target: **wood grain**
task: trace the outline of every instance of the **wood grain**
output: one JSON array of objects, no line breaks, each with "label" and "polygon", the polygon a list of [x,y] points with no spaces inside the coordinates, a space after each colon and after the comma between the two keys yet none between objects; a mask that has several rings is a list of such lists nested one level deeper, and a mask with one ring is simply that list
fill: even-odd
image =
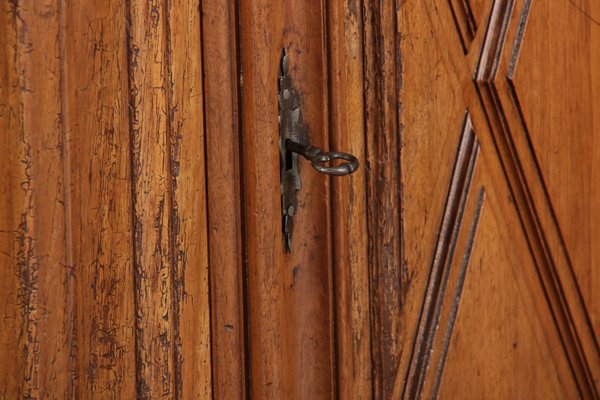
[{"label": "wood grain", "polygon": [[333,226],[334,298],[336,321],[336,350],[337,394],[340,399],[372,399],[372,378],[369,285],[368,254],[366,175],[367,176],[365,139],[363,49],[363,9],[355,2],[340,0],[327,4],[328,25],[330,140],[331,148],[356,155],[363,164],[353,175],[340,178],[332,178],[332,210]]},{"label": "wood grain", "polygon": [[73,249],[73,275],[76,282],[77,336],[77,395],[81,398],[135,397],[135,338],[134,334],[133,237],[131,230],[131,183],[129,135],[129,107],[127,69],[127,47],[124,4],[119,1],[106,1],[102,7],[88,1],[84,4],[66,3],[63,12],[63,28],[66,39],[63,55],[65,66],[65,83],[63,87],[65,127],[68,134],[71,209],[71,225]]},{"label": "wood grain", "polygon": [[324,11],[320,2],[274,2],[267,0],[253,0],[239,3],[241,64],[242,76],[243,165],[248,301],[250,396],[258,398],[320,398],[333,396],[333,320],[331,299],[332,283],[331,278],[329,189],[328,180],[315,172],[305,163],[301,164],[302,190],[298,196],[298,210],[295,216],[292,253],[284,254],[281,224],[277,86],[282,48],[288,48],[291,74],[295,85],[301,95],[304,121],[310,126],[309,136],[313,144],[327,148],[326,63],[324,29]]},{"label": "wood grain", "polygon": [[[598,271],[598,162],[597,117],[600,100],[600,3],[590,1],[472,0],[421,2],[416,0],[248,1],[110,0],[103,1],[25,0],[0,3],[0,230],[0,398],[222,398],[226,399],[375,398],[598,398],[600,373]],[[302,158],[291,254],[285,254],[282,234],[277,86],[284,47],[312,145],[357,154],[362,166],[353,176],[330,178],[318,173]]]},{"label": "wood grain", "polygon": [[[600,75],[596,67],[600,59],[600,24],[597,20],[600,10],[596,1],[578,8],[573,2],[564,1],[559,4],[547,5],[532,4],[526,21],[527,25],[510,57],[518,61],[518,65],[511,61],[509,75],[513,88],[513,101],[519,105],[523,123],[526,127],[531,148],[535,155],[556,220],[584,301],[598,342],[600,326],[600,303],[596,288],[600,285],[600,276],[597,266],[600,255],[597,242],[600,232],[598,225],[593,222],[599,218],[598,209],[600,202],[597,185],[600,168],[598,129]],[[544,67],[559,54],[565,60],[558,70],[549,71]],[[516,23],[521,16],[515,12],[513,19]],[[548,28],[548,22],[557,27],[553,30]],[[540,96],[547,96],[543,102],[538,101]],[[573,32],[566,37],[561,32]]]},{"label": "wood grain", "polygon": [[[511,140],[522,143],[526,136],[509,130],[520,128],[511,121],[513,112],[503,99],[505,79],[496,79],[493,84],[500,96],[489,103],[484,95],[485,101],[481,104],[473,87],[473,59],[467,60],[458,50],[460,44],[447,21],[451,20],[449,11],[444,7],[428,7],[437,41],[446,42],[451,38],[451,44],[441,47],[442,58],[450,69],[450,76],[454,76],[459,80],[469,108],[473,113],[475,125],[482,127],[488,124],[494,135],[492,139],[481,132],[482,149],[496,148],[502,164],[503,173],[495,173],[497,177],[504,175],[510,184],[511,194],[509,201],[518,205],[519,222],[525,231],[529,248],[535,260],[535,275],[526,277],[530,285],[522,294],[532,295],[542,285],[552,315],[544,317],[547,332],[559,332],[559,339],[553,339],[548,345],[557,356],[554,362],[556,367],[564,371],[565,355],[571,369],[561,373],[562,379],[568,382],[570,373],[574,374],[580,395],[584,397],[593,397],[596,389],[589,371],[597,371],[598,352],[586,323],[585,310],[580,301],[561,250],[550,254],[546,245],[555,245],[557,236],[556,228],[545,224],[550,213],[543,201],[538,203],[539,208],[531,208],[531,194],[535,198],[542,192],[535,176],[535,166],[528,157],[522,157],[523,153],[515,160]],[[507,68],[515,63],[510,51],[504,50],[502,58],[491,58],[492,76],[503,77]],[[505,43],[518,44],[517,37],[523,33],[523,12],[510,19]],[[524,1],[515,4],[514,10],[524,10]],[[486,34],[496,35],[500,32],[490,26]],[[508,225],[515,223],[506,217],[503,222]],[[495,117],[497,109],[501,109],[500,118]],[[503,135],[510,135],[508,147],[505,136],[502,140]],[[540,220],[546,228],[540,230]],[[504,3],[496,2],[497,7],[502,7]],[[489,119],[481,116],[484,111]],[[500,23],[500,27],[504,28],[506,24]],[[524,175],[528,181],[523,181]]]},{"label": "wood grain", "polygon": [[179,399],[208,398],[212,396],[211,349],[207,214],[206,162],[205,158],[203,73],[202,62],[200,11],[196,2],[167,1],[165,14],[167,37],[166,59],[168,71],[168,138],[171,205],[170,230],[172,266],[172,305],[174,345],[175,397]]},{"label": "wood grain", "polygon": [[0,327],[0,356],[2,360],[13,360],[13,367],[10,371],[2,370],[0,380],[3,396],[18,396],[22,379],[20,372],[25,363],[20,357],[18,331],[22,322],[22,314],[19,304],[18,292],[19,278],[17,257],[20,250],[15,245],[24,232],[18,230],[26,210],[25,198],[27,193],[21,187],[25,172],[21,162],[24,151],[19,132],[22,128],[20,74],[17,68],[18,38],[16,11],[10,3],[3,3],[0,12],[0,34],[4,39],[0,48],[0,66],[2,74],[0,78],[0,112],[1,142],[2,148],[13,148],[12,152],[3,157],[0,163],[0,172],[3,178],[0,184],[1,203],[0,212],[0,263],[2,274],[0,281],[0,291],[3,311],[2,315],[4,322]]},{"label": "wood grain", "polygon": [[365,49],[365,103],[366,133],[367,205],[369,247],[368,252],[370,279],[373,373],[373,398],[387,398],[391,396],[398,369],[402,345],[397,340],[402,318],[402,290],[408,283],[407,269],[404,262],[403,197],[401,190],[401,174],[400,159],[402,128],[399,123],[401,81],[401,53],[397,42],[396,1],[365,1],[363,6],[365,27],[364,45]]},{"label": "wood grain", "polygon": [[211,60],[204,63],[205,78],[204,82],[205,94],[206,151],[211,292],[213,375],[214,398],[241,399],[246,397],[244,297],[244,279],[242,254],[242,211],[240,162],[239,83],[236,23],[236,10],[232,2],[220,0],[202,1],[203,52],[205,60]]},{"label": "wood grain", "polygon": [[63,75],[61,60],[61,40],[58,1],[41,1],[5,2],[1,5],[2,58],[0,114],[2,121],[2,142],[3,156],[0,165],[2,177],[2,205],[0,209],[0,246],[2,321],[0,335],[2,370],[0,388],[3,397],[14,398],[69,397],[72,393],[71,359],[73,346],[73,313],[70,247],[68,240],[68,212],[65,207],[68,202],[68,175],[65,170],[66,147],[60,94]]},{"label": "wood grain", "polygon": [[[577,348],[577,342],[590,343],[586,332],[579,337],[570,330],[569,310],[560,305],[562,294],[552,287],[552,266],[538,256],[535,243],[540,232],[532,232],[525,221],[529,206],[516,196],[514,182],[506,168],[507,162],[502,153],[498,158],[497,148],[489,130],[501,129],[503,120],[485,120],[485,114],[499,106],[492,101],[482,104],[478,100],[473,79],[476,63],[474,43],[482,43],[486,34],[502,39],[504,24],[477,30],[469,54],[465,54],[449,5],[433,5],[405,2],[400,8],[398,25],[403,26],[402,53],[403,88],[401,94],[403,105],[401,120],[404,125],[402,156],[403,171],[412,171],[403,176],[405,229],[413,233],[405,245],[409,267],[414,275],[404,303],[406,327],[410,335],[415,304],[426,296],[421,284],[429,272],[421,266],[425,253],[422,244],[431,242],[431,221],[440,221],[441,217],[437,212],[438,197],[437,182],[442,179],[446,180],[448,141],[458,131],[456,119],[467,108],[471,113],[486,164],[484,184],[491,207],[503,222],[495,228],[485,216],[486,205],[481,218],[480,229],[486,239],[476,241],[472,250],[472,263],[483,253],[494,253],[499,267],[507,264],[515,267],[513,281],[494,280],[494,290],[518,292],[527,306],[526,314],[513,320],[506,318],[497,320],[470,306],[470,315],[462,315],[459,303],[455,323],[451,313],[442,315],[441,326],[452,327],[451,340],[461,341],[461,347],[449,345],[447,354],[432,352],[432,363],[438,368],[453,359],[465,364],[442,367],[442,382],[434,384],[436,373],[431,370],[432,379],[425,377],[424,395],[455,396],[466,393],[465,379],[461,372],[475,360],[464,347],[472,336],[477,344],[472,354],[486,359],[482,352],[491,353],[506,349],[489,358],[495,363],[477,362],[479,366],[471,374],[490,374],[490,382],[503,371],[510,371],[512,385],[484,384],[487,390],[476,395],[488,397],[533,396],[526,381],[547,381],[558,388],[552,393],[563,393],[567,397],[595,398],[594,391],[586,374],[586,364],[595,359],[597,352],[593,346],[583,350]],[[478,319],[487,326],[502,325],[505,335],[493,339],[477,335],[475,323]],[[553,356],[540,362],[548,367],[537,375],[520,365],[519,358],[537,359],[546,352]],[[490,299],[495,310],[518,307],[487,289],[476,296]],[[514,328],[521,338],[524,346],[509,353],[508,332]],[[496,250],[491,237],[499,237],[510,250],[503,256],[504,250]],[[474,277],[467,275],[462,296],[470,296],[468,286],[477,291],[478,284],[468,282]],[[513,43],[520,29],[510,29],[505,43]],[[445,348],[444,339],[434,339],[433,349]],[[463,330],[459,325],[463,317],[472,327]],[[491,71],[496,71],[498,59],[490,58]],[[449,299],[442,310],[453,310],[454,306]],[[481,286],[488,285],[487,279],[480,275]],[[480,269],[491,265],[483,258]],[[571,283],[561,275],[567,289]],[[577,317],[579,310],[575,305],[573,315]],[[505,2],[496,2],[497,7],[505,6]],[[535,297],[549,301],[534,301]],[[402,361],[401,372],[406,369]]]},{"label": "wood grain", "polygon": [[[494,171],[500,171],[497,161],[486,160],[482,151],[479,167],[473,178],[473,187],[485,187],[485,200],[480,207],[476,190],[469,198],[465,213],[467,220],[458,239],[457,254],[450,270],[448,293],[442,305],[438,331],[434,341],[429,370],[425,381],[423,397],[451,398],[463,395],[474,398],[576,398],[580,396],[564,352],[546,350],[551,348],[560,349],[560,338],[553,326],[551,311],[544,303],[532,300],[543,295],[543,289],[536,276],[534,261],[526,246],[518,246],[526,241],[522,231],[507,229],[506,219],[510,219],[518,224],[515,206],[503,200],[508,190],[506,185],[492,184],[494,173],[490,173],[490,164],[495,164]],[[480,385],[469,384],[465,376],[476,376]],[[476,216],[479,224],[471,237]],[[465,264],[466,251],[470,253],[469,262]]]},{"label": "wood grain", "polygon": [[136,335],[136,374],[137,396],[141,398],[153,398],[162,395],[171,395],[175,392],[174,340],[176,335],[173,324],[175,318],[171,305],[173,285],[169,226],[172,219],[169,139],[170,124],[168,99],[170,95],[168,76],[166,17],[165,1],[146,2],[134,0],[128,3],[127,17],[128,35],[128,60],[131,119],[131,161],[133,188],[133,217]]},{"label": "wood grain", "polygon": [[[467,199],[471,193],[471,185],[479,147],[473,131],[471,120],[467,113],[464,123],[461,136],[457,151],[443,214],[436,241],[434,253],[421,312],[419,318],[419,324],[414,343],[404,394],[404,398],[416,398],[422,395],[423,387],[430,360],[435,335],[438,328],[440,314],[446,291],[459,235],[461,231]],[[465,271],[469,261],[468,257],[464,266]],[[455,301],[460,302],[460,295]]]},{"label": "wood grain", "polygon": [[[573,225],[560,223],[560,210],[556,208],[556,202],[572,196],[572,211],[576,213],[588,213],[580,202],[580,194],[586,197],[587,185],[580,181],[581,187],[568,189],[568,196],[561,191],[552,193],[549,184],[558,175],[547,173],[543,168],[543,160],[548,158],[550,150],[534,146],[536,138],[540,138],[538,131],[540,125],[547,126],[547,120],[540,116],[550,114],[561,120],[571,118],[573,114],[569,113],[559,116],[562,111],[552,107],[536,116],[525,117],[524,110],[528,103],[521,104],[518,78],[520,53],[524,44],[530,13],[549,10],[535,8],[531,1],[517,1],[512,8],[500,10],[500,5],[494,8],[494,13],[498,13],[505,30],[504,37],[493,40],[496,52],[492,51],[487,62],[495,67],[485,69],[483,62],[478,77],[481,99],[486,105],[487,116],[495,122],[495,140],[511,184],[532,249],[554,314],[581,390],[587,395],[596,392],[600,359],[596,335],[589,312],[593,312],[595,302],[585,294],[585,287],[580,285],[576,273],[587,275],[585,282],[591,282],[594,278],[593,272],[586,271],[585,251],[581,252],[582,247],[569,245],[567,239],[572,233]],[[568,159],[573,154],[579,154],[577,163],[589,165],[584,172],[593,171],[595,161],[579,145],[566,141],[558,147],[567,150],[562,153]],[[550,73],[542,80],[532,77],[530,89],[526,91],[528,96],[547,89],[549,81],[561,87],[562,74],[558,80]],[[577,117],[580,130],[590,132],[584,126],[590,122],[588,110],[582,109],[582,115]],[[585,242],[593,233],[582,223],[575,229],[582,229],[579,243]],[[579,166],[567,168],[572,175],[569,180],[578,181],[577,175],[581,178]],[[568,58],[572,60],[589,57],[589,50],[583,48],[580,53]],[[571,88],[583,96],[586,91],[579,83]],[[593,139],[588,133],[580,141],[587,141],[589,149]],[[580,19],[576,24],[584,29],[590,21]],[[559,13],[577,14],[577,10],[568,9]],[[565,133],[577,125],[563,126]],[[560,102],[564,102],[568,95],[559,95]],[[543,40],[551,40],[548,35],[542,33]],[[557,40],[553,39],[557,46],[565,46]],[[565,163],[555,159],[556,165]],[[594,41],[591,35],[590,40],[593,46]],[[567,46],[571,49],[581,46]],[[569,40],[582,40],[575,37]],[[564,68],[574,68],[570,65]]]},{"label": "wood grain", "polygon": [[188,52],[193,43],[201,43],[199,9],[192,4],[105,2],[104,3],[48,2],[5,4],[2,28],[9,41],[2,48],[2,79],[7,101],[2,105],[3,143],[18,150],[1,166],[9,178],[5,190],[8,207],[2,207],[3,256],[6,271],[12,271],[3,295],[7,319],[13,321],[1,334],[4,345],[16,354],[2,353],[2,359],[16,358],[19,368],[2,373],[3,394],[10,397],[145,398],[163,396],[185,398],[212,396],[209,311],[201,51]]}]

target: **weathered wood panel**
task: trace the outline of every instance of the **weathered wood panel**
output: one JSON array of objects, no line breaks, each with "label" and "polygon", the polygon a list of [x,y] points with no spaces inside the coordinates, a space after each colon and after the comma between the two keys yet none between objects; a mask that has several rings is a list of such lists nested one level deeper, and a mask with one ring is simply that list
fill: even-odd
[{"label": "weathered wood panel", "polygon": [[173,284],[172,263],[169,228],[172,215],[169,138],[169,107],[168,98],[170,91],[168,76],[166,10],[164,1],[145,2],[133,0],[128,3],[127,17],[129,46],[128,59],[131,122],[131,157],[133,188],[133,217],[135,296],[136,365],[137,395],[143,398],[153,398],[163,395],[172,395],[175,390],[174,341],[176,334],[174,324],[175,316],[171,307]]},{"label": "weathered wood panel", "polygon": [[151,3],[131,1],[127,14],[129,28],[129,83],[131,115],[131,141],[133,192],[133,215],[136,323],[137,395],[142,398],[164,396],[191,397],[210,396],[211,388],[206,214],[201,58],[199,10],[191,4],[173,4],[168,1]]},{"label": "weathered wood panel", "polygon": [[195,3],[87,2],[3,2],[2,6],[2,101],[1,105],[3,149],[12,149],[2,160],[2,197],[1,218],[4,321],[0,328],[3,366],[13,359],[17,367],[1,369],[1,393],[8,398],[119,398],[148,397],[207,398],[212,394],[206,205],[201,36],[200,11]]},{"label": "weathered wood panel", "polygon": [[211,345],[208,252],[205,146],[204,127],[204,105],[202,55],[202,40],[200,11],[197,3],[189,1],[167,1],[165,14],[167,35],[167,47],[166,60],[168,67],[168,81],[166,90],[168,94],[168,136],[171,202],[170,227],[173,283],[172,304],[174,335],[176,397],[187,399],[210,398],[212,393],[211,362]]},{"label": "weathered wood panel", "polygon": [[62,57],[66,66],[63,90],[65,124],[70,156],[69,160],[73,265],[72,272],[76,282],[75,289],[77,347],[77,395],[81,398],[131,398],[135,396],[135,359],[133,261],[131,194],[129,103],[127,71],[127,43],[124,2],[108,0],[101,5],[91,2],[78,3],[70,2],[64,4],[62,19],[65,41]]},{"label": "weathered wood panel", "polygon": [[[516,397],[598,398],[597,277],[597,214],[595,116],[598,106],[598,5],[592,2],[511,0],[385,1],[161,0],[101,1],[20,0],[0,4],[0,304],[0,398],[323,398]],[[281,56],[285,47],[311,144],[357,154],[362,166],[352,177],[332,178],[316,173],[303,158],[291,254],[285,254],[282,231],[277,90]]]},{"label": "weathered wood panel", "polygon": [[68,203],[68,174],[65,170],[65,143],[61,95],[63,65],[61,61],[61,47],[62,37],[59,27],[59,3],[54,0],[41,1],[2,2],[0,14],[2,41],[0,117],[2,121],[1,137],[3,153],[0,163],[1,182],[0,237],[1,310],[0,337],[2,368],[0,388],[3,397],[16,398],[69,397],[72,392],[71,356],[73,348],[72,326],[73,320],[72,283],[70,263],[70,243],[68,239],[68,214],[64,205]]}]

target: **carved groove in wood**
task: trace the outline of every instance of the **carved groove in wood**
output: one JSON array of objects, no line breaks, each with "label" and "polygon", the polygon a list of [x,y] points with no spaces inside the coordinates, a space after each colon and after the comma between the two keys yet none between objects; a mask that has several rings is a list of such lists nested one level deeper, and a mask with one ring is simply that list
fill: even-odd
[{"label": "carved groove in wood", "polygon": [[477,22],[474,17],[472,8],[469,0],[448,0],[452,12],[452,16],[460,38],[464,53],[468,53],[469,49],[478,29]]},{"label": "carved groove in wood", "polygon": [[[476,166],[479,145],[474,133],[470,117],[466,114],[461,137],[450,182],[445,208],[440,226],[421,313],[419,324],[404,390],[404,398],[416,398],[421,396],[426,379],[430,376],[430,362],[432,351],[440,352],[439,348],[433,349],[434,341],[439,330],[441,314],[450,311],[451,315],[445,328],[442,352],[439,365],[433,366],[432,372],[435,376],[435,391],[439,390],[439,381],[458,308],[479,218],[485,195],[483,187],[478,188],[477,206],[470,225],[468,245],[463,254],[458,275],[451,274],[452,267],[458,267],[457,243],[463,229],[463,222],[467,202],[472,192],[471,182]],[[451,310],[443,310],[442,305],[446,296],[453,296]],[[456,283],[449,286],[457,288],[453,294],[446,293],[451,275],[456,279]]]},{"label": "carved groove in wood", "polygon": [[[532,5],[532,0],[495,0],[491,13],[475,76],[475,84],[481,106],[486,115],[503,165],[508,175],[519,213],[537,264],[541,283],[548,294],[547,298],[568,357],[582,393],[591,395],[596,392],[593,375],[594,365],[598,366],[600,360],[594,333],[589,321],[589,315],[582,297],[565,240],[561,231],[531,138],[524,112],[518,97],[514,79]],[[560,244],[552,249],[551,242]],[[565,292],[564,287],[575,288]]]}]

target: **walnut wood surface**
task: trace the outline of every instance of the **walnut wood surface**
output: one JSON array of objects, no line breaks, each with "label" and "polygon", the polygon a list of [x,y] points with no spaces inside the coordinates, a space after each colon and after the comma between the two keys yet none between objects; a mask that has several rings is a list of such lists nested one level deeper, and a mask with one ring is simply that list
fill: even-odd
[{"label": "walnut wood surface", "polygon": [[113,396],[132,397],[136,392],[135,307],[134,303],[133,246],[131,195],[131,158],[129,140],[129,91],[126,65],[128,48],[126,39],[125,6],[121,2],[109,1],[101,8],[88,3],[79,7],[72,3],[61,9],[64,33],[64,51],[62,55],[65,66],[61,78],[64,84],[61,96],[65,108],[61,111],[65,122],[65,148],[70,156],[65,162],[70,173],[70,207],[72,238],[72,278],[75,284],[74,302],[77,313],[75,330],[76,342],[73,360],[76,371],[76,396],[106,398]]},{"label": "walnut wood surface", "polygon": [[[600,3],[587,0],[453,0],[430,2],[411,0],[332,0],[324,2],[258,0],[144,1],[20,0],[0,3],[0,398],[353,399],[476,398],[600,398],[599,224]],[[292,80],[301,98],[302,112],[312,145],[353,153],[360,159],[360,170],[348,177],[322,176],[300,159],[301,184],[290,255],[284,252],[281,214],[277,82],[283,48],[288,50]]]},{"label": "walnut wood surface", "polygon": [[236,39],[236,7],[232,2],[221,0],[202,1],[202,48],[205,60],[204,69],[206,78],[204,82],[206,134],[206,152],[209,249],[211,289],[212,361],[214,398],[237,399],[245,398],[246,386],[245,350],[244,285],[242,234],[242,221],[243,209],[241,201],[240,148],[239,78]]},{"label": "walnut wood surface", "polygon": [[301,163],[302,189],[299,193],[292,240],[292,253],[285,254],[282,240],[279,169],[277,80],[283,47],[288,49],[290,73],[301,96],[303,117],[310,129],[311,143],[324,149],[328,141],[328,131],[324,10],[321,3],[300,1],[278,2],[257,0],[239,3],[242,128],[242,145],[245,221],[245,234],[248,301],[249,396],[259,398],[321,398],[331,396],[334,392],[332,282],[329,191],[329,180],[315,171],[306,163]]},{"label": "walnut wood surface", "polygon": [[203,135],[201,52],[188,53],[189,47],[200,42],[200,11],[192,4],[129,2],[46,2],[11,2],[2,4],[2,31],[3,149],[14,149],[2,163],[3,184],[2,197],[2,257],[4,320],[0,328],[3,346],[2,394],[7,398],[107,398],[206,397],[211,395],[210,337],[205,186]]},{"label": "walnut wood surface", "polygon": [[75,318],[72,273],[70,258],[72,242],[69,236],[69,215],[66,208],[70,183],[64,162],[67,157],[64,120],[61,113],[62,72],[64,65],[61,61],[60,21],[57,12],[57,1],[25,2],[19,5],[9,2],[2,2],[0,21],[2,33],[1,81],[2,155],[0,163],[2,187],[2,205],[0,209],[0,274],[2,318],[0,324],[1,365],[0,392],[7,398],[69,397],[73,392],[73,375],[71,360],[75,346],[73,333]]},{"label": "walnut wood surface", "polygon": [[[383,43],[399,31],[397,46],[398,63],[382,56],[375,69],[384,82],[386,71],[400,70],[399,118],[401,193],[401,259],[395,258],[389,270],[404,274],[394,282],[410,282],[391,294],[385,292],[394,286],[372,286],[372,310],[377,310],[380,298],[400,299],[399,328],[377,322],[377,313],[373,326],[391,338],[372,354],[400,355],[389,368],[379,369],[374,358],[375,393],[384,398],[435,396],[454,398],[470,393],[474,398],[555,396],[597,398],[598,345],[594,328],[595,302],[593,296],[595,270],[592,256],[596,246],[584,244],[597,237],[588,221],[593,221],[595,157],[577,149],[585,139],[591,149],[595,132],[592,118],[595,103],[594,74],[588,67],[596,41],[592,6],[565,1],[542,5],[526,1],[453,1],[431,4],[408,1],[397,5],[397,23],[386,28]],[[485,199],[470,249],[470,261],[459,279],[451,277],[463,266],[451,257],[446,268],[439,265],[435,249],[440,240],[446,241],[441,229],[449,185],[461,122],[468,111],[481,146],[482,174]],[[563,61],[551,69],[549,59],[542,67],[539,54],[550,49]],[[487,283],[488,276],[510,266],[518,272]],[[519,91],[525,91],[538,112],[526,114]],[[467,370],[477,377],[483,391],[468,390]],[[555,386],[547,395],[530,387],[531,381]],[[550,135],[548,116],[552,116],[562,132]],[[375,110],[381,112],[388,97],[374,97]],[[386,178],[387,187],[371,193],[388,195],[395,181]],[[399,312],[392,302],[382,313],[389,318]],[[566,211],[572,227],[561,222],[560,201]],[[580,115],[573,110],[576,97],[585,102]],[[475,259],[484,275],[469,275]],[[567,240],[574,228],[581,232],[570,246]],[[498,223],[489,219],[489,209],[498,207],[503,211],[494,210]],[[552,155],[554,162],[544,170],[542,160]],[[535,370],[524,361],[539,360],[542,365]],[[456,243],[468,228],[457,226]],[[529,310],[523,317],[502,310]],[[554,150],[545,149],[551,139],[556,141]],[[522,304],[516,303],[512,291],[524,299]],[[554,194],[548,189],[551,181],[558,185]],[[376,141],[378,132],[388,136],[390,131],[374,129]],[[524,53],[527,43],[538,48]],[[388,229],[395,226],[395,219],[383,226]],[[500,385],[497,376],[510,376]],[[460,252],[455,251],[453,258],[464,257]],[[542,23],[549,20],[557,19],[552,25]],[[569,86],[569,79],[581,79]],[[581,214],[580,224],[572,220]],[[378,273],[375,278],[382,279],[387,275]],[[509,337],[516,337],[510,349]],[[559,19],[565,28],[557,29]],[[529,26],[538,17],[538,25]],[[465,41],[467,29],[472,35]],[[565,162],[557,159],[562,152]]]},{"label": "walnut wood surface", "polygon": [[369,282],[368,257],[367,194],[366,178],[368,174],[364,162],[366,155],[365,121],[363,91],[364,75],[363,64],[364,51],[362,45],[364,38],[361,7],[359,3],[340,0],[329,3],[327,8],[329,69],[330,146],[357,156],[363,164],[353,175],[341,178],[332,178],[332,219],[339,222],[333,224],[333,250],[334,297],[336,332],[336,350],[337,392],[340,399],[372,398],[372,387]]}]

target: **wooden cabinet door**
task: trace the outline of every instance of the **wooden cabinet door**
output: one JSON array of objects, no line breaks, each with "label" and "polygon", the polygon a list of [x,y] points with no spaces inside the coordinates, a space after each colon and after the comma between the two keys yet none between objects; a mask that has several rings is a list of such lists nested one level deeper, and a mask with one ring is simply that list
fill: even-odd
[{"label": "wooden cabinet door", "polygon": [[600,188],[598,148],[600,104],[599,78],[600,10],[596,2],[515,0],[491,1],[401,2],[397,10],[395,50],[400,61],[389,67],[397,74],[400,167],[401,281],[393,328],[387,333],[396,337],[392,346],[384,347],[381,393],[384,398],[597,398],[600,368],[598,341],[598,261],[600,233],[597,227]]},{"label": "wooden cabinet door", "polygon": [[[2,398],[233,399],[600,398],[600,382],[600,268],[600,2],[589,0],[383,0],[261,0],[141,1],[20,0],[0,4],[0,197],[0,393]],[[302,188],[298,191],[290,253],[284,245],[280,168],[279,80],[283,50],[311,145],[355,154],[361,165],[351,176],[332,177],[318,173],[307,160],[298,159]]]}]

